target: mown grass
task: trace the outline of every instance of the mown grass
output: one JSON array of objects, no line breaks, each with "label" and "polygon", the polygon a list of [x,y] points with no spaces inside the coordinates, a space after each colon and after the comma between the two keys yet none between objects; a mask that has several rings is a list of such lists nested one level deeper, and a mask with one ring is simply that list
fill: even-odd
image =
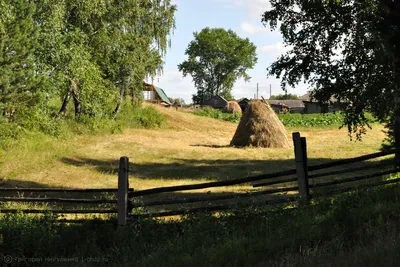
[{"label": "mown grass", "polygon": [[[41,260],[40,266],[54,266],[54,262],[45,262],[45,259],[69,258],[78,262],[59,264],[56,266],[244,266],[397,266],[400,255],[398,251],[400,239],[398,222],[400,218],[400,186],[396,185],[359,191],[327,199],[317,199],[312,206],[289,209],[278,208],[265,210],[261,214],[253,209],[239,210],[229,214],[221,214],[217,217],[207,214],[191,215],[178,220],[137,219],[132,225],[117,228],[112,225],[70,225],[56,222],[54,216],[10,215],[2,215],[0,222],[0,257],[10,256],[14,264],[18,261]],[[92,258],[97,262],[87,262]]]}]

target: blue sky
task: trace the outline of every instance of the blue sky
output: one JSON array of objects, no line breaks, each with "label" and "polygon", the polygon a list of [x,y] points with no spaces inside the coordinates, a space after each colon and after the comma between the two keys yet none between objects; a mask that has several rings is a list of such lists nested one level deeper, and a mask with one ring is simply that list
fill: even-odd
[{"label": "blue sky", "polygon": [[[257,82],[259,85],[259,94],[265,97],[269,97],[269,89],[270,83],[272,88],[272,94],[279,94],[284,93],[280,87],[280,81],[274,77],[267,77],[267,73],[266,69],[278,56],[286,51],[279,32],[271,32],[268,27],[264,27],[261,21],[261,17],[262,13],[270,8],[269,0],[175,0],[178,10],[176,13],[176,29],[171,37],[171,47],[167,52],[163,74],[154,79],[154,84],[164,89],[169,97],[177,98],[179,97],[184,99],[186,103],[190,103],[192,95],[196,93],[196,89],[193,85],[191,75],[184,78],[178,70],[177,65],[186,59],[185,50],[188,46],[189,42],[193,40],[193,32],[200,31],[206,27],[220,27],[234,30],[241,38],[249,38],[257,47],[258,62],[254,69],[250,70],[249,73],[252,79],[247,83],[242,80],[237,81],[232,91],[233,96],[237,99],[243,97],[252,98],[256,92]],[[294,88],[289,88],[288,92],[294,94],[301,95],[306,93],[307,86],[302,84]]]}]

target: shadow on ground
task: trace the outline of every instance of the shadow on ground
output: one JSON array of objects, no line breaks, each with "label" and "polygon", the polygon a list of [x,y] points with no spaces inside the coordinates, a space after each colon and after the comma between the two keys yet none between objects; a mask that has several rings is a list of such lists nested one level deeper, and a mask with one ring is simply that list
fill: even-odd
[{"label": "shadow on ground", "polygon": [[[131,174],[142,179],[170,179],[215,180],[221,181],[244,177],[276,172],[295,168],[295,159],[281,160],[193,160],[175,158],[173,163],[138,163],[130,162],[130,168]],[[80,167],[90,167],[102,173],[108,173],[117,175],[119,161],[114,159],[104,160],[100,160],[88,158],[62,158],[62,163]],[[308,162],[309,166],[320,164],[333,161],[331,159],[322,158],[314,159],[310,158]],[[358,162],[360,163],[350,165],[350,167],[363,167],[371,164],[371,162]],[[335,170],[349,168],[348,164],[335,168]],[[367,173],[376,170],[368,170]],[[322,171],[325,172],[330,170],[328,169]]]},{"label": "shadow on ground", "polygon": [[203,144],[194,144],[189,146],[196,147],[201,147],[216,148],[230,148],[235,146],[227,145],[219,145]]}]

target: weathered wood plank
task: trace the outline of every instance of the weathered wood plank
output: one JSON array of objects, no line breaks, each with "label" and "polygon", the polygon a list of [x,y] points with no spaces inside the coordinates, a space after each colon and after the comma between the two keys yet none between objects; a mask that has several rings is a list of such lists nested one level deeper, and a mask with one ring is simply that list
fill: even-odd
[{"label": "weathered wood plank", "polygon": [[0,202],[40,202],[53,203],[71,203],[92,204],[116,204],[119,202],[116,200],[110,200],[102,199],[104,200],[90,199],[73,199],[53,198],[43,198],[15,197],[0,197]]},{"label": "weathered wood plank", "polygon": [[291,175],[296,173],[295,168],[290,170],[282,171],[274,173],[252,176],[244,178],[234,179],[226,181],[221,181],[204,183],[188,185],[177,186],[161,187],[150,189],[138,191],[130,192],[128,197],[135,197],[155,194],[162,193],[179,191],[183,191],[200,189],[216,187],[235,185],[266,179],[271,179],[283,176]]},{"label": "weathered wood plank", "polygon": [[400,170],[398,169],[393,169],[387,171],[376,173],[365,175],[355,177],[344,179],[336,180],[328,182],[321,183],[315,184],[310,185],[310,188],[316,188],[323,187],[327,186],[341,184],[356,181],[368,179],[377,177],[393,173],[397,173],[400,172]]},{"label": "weathered wood plank", "polygon": [[[81,189],[61,188],[0,188],[0,192],[56,192],[77,193],[91,193],[95,192],[104,193],[117,193],[119,189],[115,188],[107,188],[101,189],[103,188],[89,189]],[[130,188],[128,191],[133,192],[133,188]]]},{"label": "weathered wood plank", "polygon": [[199,202],[216,201],[221,200],[236,199],[243,198],[260,196],[265,195],[284,192],[297,191],[299,187],[295,186],[296,187],[281,188],[262,191],[256,192],[231,194],[219,196],[206,196],[194,198],[175,199],[167,200],[155,201],[151,202],[137,203],[132,204],[131,207],[135,208],[140,207],[146,207],[163,205],[182,204],[186,204]]},{"label": "weathered wood plank", "polygon": [[93,213],[102,214],[117,213],[117,209],[106,209],[100,210],[95,209],[89,210],[63,210],[61,209],[57,210],[29,209],[22,209],[24,210],[18,209],[0,209],[0,214],[3,213],[20,213],[18,212],[27,213],[33,213],[38,214],[43,213],[66,214],[95,214]]},{"label": "weathered wood plank", "polygon": [[128,197],[129,179],[128,175],[129,171],[129,159],[126,157],[121,157],[120,160],[119,168],[118,181],[118,225],[122,226],[127,224],[128,206]]}]

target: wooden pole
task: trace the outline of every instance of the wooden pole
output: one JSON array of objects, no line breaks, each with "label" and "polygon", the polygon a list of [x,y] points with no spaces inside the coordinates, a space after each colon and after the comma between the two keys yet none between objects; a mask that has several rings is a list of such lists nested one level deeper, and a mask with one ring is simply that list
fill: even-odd
[{"label": "wooden pole", "polygon": [[299,193],[300,197],[307,200],[309,195],[309,188],[307,176],[308,176],[306,169],[307,167],[305,159],[307,156],[303,149],[306,145],[305,138],[303,142],[301,136],[300,138],[300,133],[296,132],[291,134],[293,139],[295,156],[296,166],[296,172],[298,181],[298,185]]},{"label": "wooden pole", "polygon": [[307,148],[306,137],[301,137],[301,143],[303,159],[304,171],[305,185],[306,189],[306,193],[307,199],[309,196],[309,184],[308,165]]},{"label": "wooden pole", "polygon": [[257,99],[259,99],[259,84],[257,82]]},{"label": "wooden pole", "polygon": [[127,157],[122,157],[121,156],[119,165],[118,184],[118,226],[122,226],[127,224],[128,206],[128,196],[129,182],[128,178],[129,168],[129,158]]},{"label": "wooden pole", "polygon": [[270,100],[272,96],[272,85],[270,83]]},{"label": "wooden pole", "polygon": [[[395,118],[394,134],[395,144],[395,148],[396,150],[400,150],[400,98],[397,97],[395,100],[395,110],[394,114]],[[395,155],[395,162],[396,166],[400,166],[400,152],[396,152]]]}]

